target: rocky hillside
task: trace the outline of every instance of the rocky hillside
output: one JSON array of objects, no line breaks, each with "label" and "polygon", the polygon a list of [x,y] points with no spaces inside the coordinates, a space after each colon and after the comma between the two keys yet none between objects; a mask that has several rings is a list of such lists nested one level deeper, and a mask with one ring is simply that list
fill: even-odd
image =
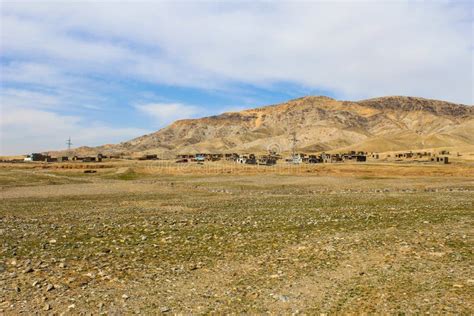
[{"label": "rocky hillside", "polygon": [[298,149],[302,151],[326,151],[340,149],[357,149],[371,151],[384,151],[474,145],[474,107],[441,101],[410,97],[384,97],[355,102],[349,101],[339,101],[331,98],[308,96],[283,103],[259,108],[197,119],[180,120],[154,133],[115,145],[109,145],[92,148],[81,148],[80,152],[127,153],[141,152],[167,154],[205,152],[259,152],[266,151],[268,147],[279,147],[283,152],[290,149],[291,131],[295,131],[298,139]]}]

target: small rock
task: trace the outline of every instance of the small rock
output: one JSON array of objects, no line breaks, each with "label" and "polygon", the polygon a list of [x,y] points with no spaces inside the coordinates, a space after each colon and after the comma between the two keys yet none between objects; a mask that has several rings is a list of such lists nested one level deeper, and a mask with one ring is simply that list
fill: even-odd
[{"label": "small rock", "polygon": [[28,267],[24,269],[23,272],[24,273],[30,273],[34,271],[35,270],[31,267]]},{"label": "small rock", "polygon": [[54,244],[58,241],[56,239],[52,239],[50,240],[49,241],[50,244]]},{"label": "small rock", "polygon": [[46,303],[43,308],[44,311],[49,311],[51,308],[50,304]]},{"label": "small rock", "polygon": [[287,302],[289,301],[289,297],[285,295],[280,295],[276,298],[279,298],[277,299],[283,302]]},{"label": "small rock", "polygon": [[60,268],[65,268],[67,266],[65,262],[60,262],[59,265]]},{"label": "small rock", "polygon": [[190,266],[190,270],[196,270],[201,268],[202,266],[202,264],[200,263],[196,264],[191,264]]},{"label": "small rock", "polygon": [[77,306],[74,304],[72,304],[68,306],[69,311],[70,310],[75,308]]},{"label": "small rock", "polygon": [[130,298],[129,297],[127,294],[123,294],[122,297],[125,301],[126,300]]},{"label": "small rock", "polygon": [[48,284],[48,287],[47,285],[46,291],[48,291],[48,292],[56,288],[54,286],[53,284]]},{"label": "small rock", "polygon": [[161,313],[166,313],[170,311],[171,309],[169,307],[165,306],[160,308]]}]

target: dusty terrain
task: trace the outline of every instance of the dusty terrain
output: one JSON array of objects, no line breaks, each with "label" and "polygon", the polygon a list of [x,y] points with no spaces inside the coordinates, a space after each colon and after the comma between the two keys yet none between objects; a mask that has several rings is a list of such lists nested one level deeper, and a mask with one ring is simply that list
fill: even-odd
[{"label": "dusty terrain", "polygon": [[[11,314],[39,312],[43,314],[80,313],[106,314],[155,313],[182,314],[234,313],[309,314],[335,312],[473,314],[474,277],[473,273],[474,167],[471,163],[456,163],[448,165],[376,164],[319,165],[281,169],[243,167],[171,166],[162,163],[119,162],[88,165],[75,164],[66,169],[56,164],[0,164],[0,313]],[[92,169],[97,173],[84,174],[83,169]]]}]

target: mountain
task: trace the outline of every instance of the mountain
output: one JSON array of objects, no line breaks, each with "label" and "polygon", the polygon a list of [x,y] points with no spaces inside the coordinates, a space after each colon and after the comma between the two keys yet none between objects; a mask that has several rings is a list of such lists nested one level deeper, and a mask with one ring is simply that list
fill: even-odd
[{"label": "mountain", "polygon": [[474,145],[474,107],[460,104],[421,98],[396,96],[377,98],[359,101],[339,101],[325,96],[307,96],[279,104],[203,118],[179,120],[156,132],[115,145],[106,145],[93,148],[85,147],[77,149],[81,153],[152,153],[167,154],[207,152],[264,152],[270,147],[278,147],[282,151],[288,151],[291,146],[291,133],[295,132],[298,140],[297,146],[299,151],[310,152],[354,149],[377,152],[442,147],[469,146]]}]

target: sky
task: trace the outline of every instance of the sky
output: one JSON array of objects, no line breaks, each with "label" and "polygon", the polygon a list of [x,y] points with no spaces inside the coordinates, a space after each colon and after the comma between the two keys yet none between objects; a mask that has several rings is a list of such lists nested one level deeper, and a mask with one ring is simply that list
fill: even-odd
[{"label": "sky", "polygon": [[473,6],[470,1],[365,0],[325,1],[85,1],[0,1],[0,155],[24,154],[33,152],[64,149],[70,136],[74,147],[116,143],[158,130],[177,119],[200,117],[282,102],[307,95],[324,95],[338,99],[353,100],[392,95],[416,96],[473,105],[473,77],[474,46],[473,27]]}]

